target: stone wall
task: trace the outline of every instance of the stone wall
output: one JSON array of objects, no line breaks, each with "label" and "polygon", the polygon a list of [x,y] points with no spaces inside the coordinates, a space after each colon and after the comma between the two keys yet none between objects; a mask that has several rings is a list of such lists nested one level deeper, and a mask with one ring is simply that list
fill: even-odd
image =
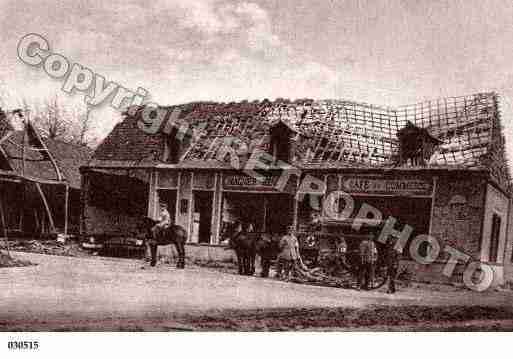
[{"label": "stone wall", "polygon": [[481,234],[484,211],[486,180],[478,175],[469,175],[468,178],[447,176],[437,177],[431,224],[431,235],[435,237],[443,245],[449,245],[474,257],[479,259],[480,251]]}]

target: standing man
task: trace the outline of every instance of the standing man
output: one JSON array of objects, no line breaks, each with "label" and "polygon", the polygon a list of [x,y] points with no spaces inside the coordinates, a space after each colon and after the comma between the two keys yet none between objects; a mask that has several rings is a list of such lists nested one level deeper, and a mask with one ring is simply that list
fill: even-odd
[{"label": "standing man", "polygon": [[397,276],[398,269],[399,263],[400,252],[395,249],[394,246],[396,241],[391,238],[391,235],[387,241],[385,250],[386,252],[385,256],[386,264],[387,276],[388,286],[387,293],[392,294],[396,292],[395,280]]},{"label": "standing man", "polygon": [[[277,258],[277,271],[276,278],[283,278],[287,280],[291,280],[291,271],[297,261],[298,263],[300,259],[299,250],[299,245],[298,240],[295,234],[295,230],[294,226],[288,226],[287,234],[282,237],[279,244],[280,252]],[[284,276],[282,276],[282,271],[284,272]]]},{"label": "standing man", "polygon": [[357,283],[358,289],[364,289],[366,290],[373,286],[374,278],[374,267],[377,260],[377,248],[372,238],[372,234],[360,241],[359,250],[359,262],[358,285]]}]

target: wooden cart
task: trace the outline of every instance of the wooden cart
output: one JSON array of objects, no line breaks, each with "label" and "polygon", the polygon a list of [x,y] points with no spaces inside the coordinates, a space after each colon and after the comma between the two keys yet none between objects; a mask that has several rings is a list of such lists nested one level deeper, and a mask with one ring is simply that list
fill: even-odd
[{"label": "wooden cart", "polygon": [[[346,220],[342,221],[332,220],[323,220],[315,231],[299,232],[301,255],[305,264],[310,268],[316,267],[329,277],[350,278],[352,287],[361,287],[364,279],[368,282],[365,289],[377,289],[384,285],[387,280],[387,249],[385,245],[377,241],[379,235],[382,228],[383,222],[362,222],[359,229],[355,229],[356,220]],[[366,274],[366,278],[361,279]]]}]

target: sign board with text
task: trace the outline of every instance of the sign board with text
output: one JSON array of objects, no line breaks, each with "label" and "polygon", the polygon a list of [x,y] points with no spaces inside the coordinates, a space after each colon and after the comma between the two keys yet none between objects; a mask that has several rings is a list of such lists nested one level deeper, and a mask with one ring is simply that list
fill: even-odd
[{"label": "sign board with text", "polygon": [[[282,178],[278,175],[270,175],[263,176],[258,179],[254,177],[243,174],[230,174],[225,176],[224,174],[222,183],[224,190],[249,191],[280,192],[293,193],[297,184],[297,179],[294,175],[289,178],[285,177]],[[281,185],[280,179],[282,181],[286,180],[287,182],[285,188],[277,188]]]},{"label": "sign board with text", "polygon": [[414,195],[431,196],[433,188],[432,180],[417,178],[387,178],[365,177],[353,176],[355,177],[342,177],[342,190],[349,193],[368,194],[399,195]]}]

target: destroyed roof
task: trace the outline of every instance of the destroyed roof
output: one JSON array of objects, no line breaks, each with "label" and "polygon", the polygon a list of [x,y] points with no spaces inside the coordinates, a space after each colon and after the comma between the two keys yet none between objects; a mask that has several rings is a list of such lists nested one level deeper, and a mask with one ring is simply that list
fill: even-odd
[{"label": "destroyed roof", "polygon": [[[269,150],[269,127],[280,120],[297,131],[298,135],[293,163],[296,167],[311,168],[341,168],[356,167],[375,168],[394,167],[399,145],[397,134],[409,121],[416,126],[425,129],[432,136],[442,142],[428,163],[428,168],[490,169],[494,177],[503,184],[509,183],[509,172],[504,151],[504,138],[502,134],[498,106],[498,96],[494,93],[482,93],[468,96],[446,98],[393,108],[341,100],[315,100],[307,99],[292,101],[280,99],[272,102],[267,100],[261,101],[230,103],[200,102],[164,108],[170,111],[180,109],[179,121],[201,129],[201,135],[187,145],[181,156],[181,163],[204,161],[215,161],[219,149],[231,139],[235,139],[235,149],[243,157],[257,148]],[[165,134],[148,135],[138,128],[136,119],[129,116],[115,128],[95,152],[94,159],[97,164],[103,161],[134,161],[138,163],[155,164],[161,163],[165,140]],[[223,161],[229,161],[228,155]]]},{"label": "destroyed roof", "polygon": [[[56,163],[62,179],[59,179],[59,174],[48,155],[35,143],[34,139],[29,139],[23,149],[23,143],[24,131],[13,131],[10,135],[6,137],[0,146],[14,172],[19,176],[25,177],[37,181],[61,181],[66,183],[73,188],[80,188],[81,184],[81,179],[79,170],[80,166],[87,164],[90,159],[92,154],[92,150],[84,146],[79,146],[48,138],[42,139],[52,158]],[[26,158],[23,166],[22,158]]]}]

